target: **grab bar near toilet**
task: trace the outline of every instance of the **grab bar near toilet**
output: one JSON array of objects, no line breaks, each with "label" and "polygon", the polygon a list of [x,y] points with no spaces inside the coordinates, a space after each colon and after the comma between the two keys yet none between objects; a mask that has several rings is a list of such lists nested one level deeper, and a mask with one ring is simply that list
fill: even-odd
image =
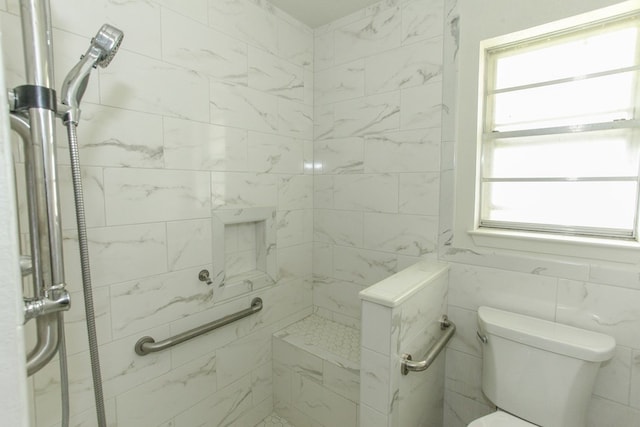
[{"label": "grab bar near toilet", "polygon": [[427,352],[421,361],[413,361],[411,354],[402,354],[401,371],[403,375],[407,375],[410,371],[417,372],[426,370],[435,360],[440,353],[445,347],[454,334],[457,326],[444,315],[443,315],[440,321],[440,329],[444,331],[437,340]]}]

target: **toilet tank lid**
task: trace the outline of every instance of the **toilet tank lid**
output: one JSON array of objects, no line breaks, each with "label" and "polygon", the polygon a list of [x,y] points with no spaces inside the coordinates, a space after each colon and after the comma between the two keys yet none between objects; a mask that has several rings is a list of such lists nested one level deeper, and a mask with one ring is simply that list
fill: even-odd
[{"label": "toilet tank lid", "polygon": [[614,338],[605,334],[586,330],[524,315],[483,306],[478,309],[478,321],[481,330],[487,334],[497,336],[548,351],[588,361],[600,362],[612,359],[616,344]]}]

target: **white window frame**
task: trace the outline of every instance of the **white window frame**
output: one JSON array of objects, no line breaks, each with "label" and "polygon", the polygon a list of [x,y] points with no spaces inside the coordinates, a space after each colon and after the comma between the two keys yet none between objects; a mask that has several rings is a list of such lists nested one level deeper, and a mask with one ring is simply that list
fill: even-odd
[{"label": "white window frame", "polygon": [[[483,164],[491,161],[491,152],[487,145],[496,140],[511,140],[515,145],[520,138],[528,138],[541,141],[548,136],[561,137],[565,135],[582,135],[586,137],[595,131],[608,131],[618,129],[636,130],[630,133],[632,137],[638,134],[640,105],[634,107],[634,116],[624,119],[616,115],[609,121],[588,122],[576,127],[572,125],[550,125],[546,127],[521,127],[517,130],[496,130],[494,122],[495,95],[502,93],[516,93],[533,88],[544,88],[560,83],[573,83],[577,77],[585,81],[594,78],[634,73],[635,105],[640,97],[637,89],[640,64],[588,74],[504,88],[494,88],[498,64],[500,59],[532,49],[536,50],[544,47],[601,34],[604,26],[609,32],[638,26],[639,11],[582,26],[572,27],[558,34],[546,34],[539,38],[521,40],[515,43],[506,45],[493,45],[483,42],[485,61],[484,67],[487,79],[483,84],[483,133],[479,142]],[[489,195],[482,187],[487,184],[524,182],[529,183],[556,183],[584,181],[611,182],[626,182],[631,181],[638,184],[638,164],[634,175],[624,176],[590,176],[572,177],[568,176],[502,177],[498,178],[484,175],[488,170],[486,166],[480,169],[481,178],[478,201],[480,206],[478,210],[480,227],[484,228],[561,234],[562,235],[584,235],[592,237],[631,240],[638,240],[638,189],[636,189],[633,202],[633,227],[626,229],[612,229],[589,225],[560,225],[519,222],[507,219],[502,220],[485,217],[484,209],[488,208],[483,200]],[[633,139],[633,143],[636,147],[640,142]],[[638,49],[636,44],[636,59]]]},{"label": "white window frame", "polygon": [[[557,32],[640,10],[640,0],[634,0],[606,6],[615,2],[603,0],[570,1],[560,10],[541,7],[527,15],[517,8],[497,15],[469,2],[461,3],[461,16],[476,16],[483,26],[460,26],[464,32],[460,34],[457,104],[456,186],[453,247],[481,252],[485,248],[524,252],[544,253],[563,256],[637,263],[640,259],[640,243],[637,236],[634,240],[612,239],[500,229],[481,228],[479,222],[479,194],[481,159],[481,145],[484,115],[482,111],[484,100],[484,86],[480,83],[485,81],[484,68],[485,60],[483,54],[486,47],[511,43]],[[543,25],[531,26],[541,22],[551,22]],[[585,13],[588,9],[596,9]]]}]

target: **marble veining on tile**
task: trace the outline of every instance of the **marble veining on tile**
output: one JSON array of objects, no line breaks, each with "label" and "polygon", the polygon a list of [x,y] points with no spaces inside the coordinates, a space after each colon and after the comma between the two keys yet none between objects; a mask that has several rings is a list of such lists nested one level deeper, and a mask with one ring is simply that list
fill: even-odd
[{"label": "marble veining on tile", "polygon": [[402,44],[413,43],[417,41],[439,36],[443,33],[444,20],[443,16],[444,12],[444,5],[442,0],[417,0],[406,2],[402,8]]},{"label": "marble veining on tile", "polygon": [[367,94],[371,94],[384,92],[422,85],[442,78],[442,38],[437,38],[426,42],[410,45],[375,56],[367,58],[365,69]]},{"label": "marble veining on tile", "polygon": [[314,102],[319,105],[341,101],[358,97],[364,95],[365,83],[365,64],[363,60],[359,60],[349,63],[315,72]]},{"label": "marble veining on tile", "polygon": [[163,60],[200,72],[216,78],[232,82],[246,84],[247,80],[247,48],[246,44],[233,39],[217,31],[206,25],[202,25],[178,14],[163,10],[162,17],[162,27],[177,29],[171,32],[163,32],[162,44]]},{"label": "marble veining on tile", "polygon": [[373,54],[399,46],[401,41],[401,14],[399,8],[390,8],[356,22],[340,28],[335,31],[335,57],[338,62],[344,62],[353,59]]},{"label": "marble veining on tile", "polygon": [[223,1],[209,1],[209,25],[214,26],[230,36],[273,53],[277,52],[278,40],[277,36],[278,20],[274,13],[273,7],[267,2],[225,0]]},{"label": "marble veining on tile", "polygon": [[300,101],[304,101],[304,85],[303,68],[280,59],[276,56],[255,48],[249,48],[249,86],[287,99]]},{"label": "marble veining on tile", "polygon": [[218,82],[211,82],[210,108],[204,110],[210,111],[210,121],[214,124],[267,132],[274,132],[278,130],[278,121],[277,114],[278,98],[273,95],[240,85],[236,85]]},{"label": "marble veining on tile", "polygon": [[[162,119],[156,115],[130,111],[126,112],[118,108],[112,108],[91,104],[85,104],[82,109],[82,126],[78,126],[78,141],[82,166],[116,166],[158,168],[163,167],[164,152],[162,144]],[[59,129],[57,141],[59,147],[68,148],[67,138],[63,131]],[[66,164],[70,161],[67,153],[63,156],[59,156],[58,160]]]},{"label": "marble veining on tile", "polygon": [[289,423],[286,419],[281,417],[274,412],[268,416],[254,427],[295,427]]},{"label": "marble veining on tile", "polygon": [[399,129],[400,125],[400,93],[395,92],[371,96],[364,98],[359,98],[342,102],[335,105],[333,136],[340,137],[360,136]]}]

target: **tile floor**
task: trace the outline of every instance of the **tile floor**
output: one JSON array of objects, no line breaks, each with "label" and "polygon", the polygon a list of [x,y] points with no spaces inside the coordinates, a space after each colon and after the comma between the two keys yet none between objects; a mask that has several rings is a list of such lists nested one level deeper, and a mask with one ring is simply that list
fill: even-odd
[{"label": "tile floor", "polygon": [[279,416],[274,412],[259,423],[254,427],[295,427],[283,418]]}]

